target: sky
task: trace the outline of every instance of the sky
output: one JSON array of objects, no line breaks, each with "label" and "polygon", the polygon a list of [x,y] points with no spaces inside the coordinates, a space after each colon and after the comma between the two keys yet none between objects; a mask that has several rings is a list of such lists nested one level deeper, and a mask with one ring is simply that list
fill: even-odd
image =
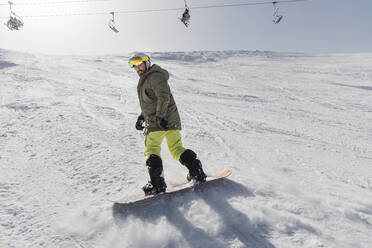
[{"label": "sky", "polygon": [[[64,2],[68,0],[14,0],[13,11],[22,18],[25,24],[21,31],[11,31],[4,25],[0,25],[0,48],[39,54],[87,55],[118,54],[130,53],[134,51],[155,52],[210,50],[260,50],[286,52],[327,53],[361,53],[372,52],[372,0],[312,0],[290,3],[278,3],[279,13],[284,16],[279,25],[272,22],[274,9],[271,4],[253,5],[236,7],[193,9],[193,7],[242,3],[254,3],[271,2],[264,0],[190,0],[186,2],[191,10],[191,25],[187,28],[177,19],[183,14],[184,0],[138,0],[134,1],[124,0],[111,0],[58,4],[54,2]],[[108,26],[111,12],[163,9],[180,8],[180,10],[144,13],[116,13],[115,18],[116,26],[120,33],[113,32]],[[5,24],[9,15],[9,7],[6,0],[0,0],[0,21]],[[95,15],[65,16],[76,13],[102,13]],[[45,3],[39,4],[15,5],[22,3]],[[39,17],[44,15],[65,15],[59,16]]]}]

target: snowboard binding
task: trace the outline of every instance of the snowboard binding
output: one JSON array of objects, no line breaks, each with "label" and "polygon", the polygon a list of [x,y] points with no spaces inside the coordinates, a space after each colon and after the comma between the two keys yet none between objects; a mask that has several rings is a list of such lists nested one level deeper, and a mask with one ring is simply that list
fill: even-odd
[{"label": "snowboard binding", "polygon": [[166,185],[165,184],[159,187],[155,187],[151,182],[150,180],[147,184],[142,187],[143,192],[144,190],[145,196],[151,195],[155,195],[163,193],[165,193],[166,189]]}]

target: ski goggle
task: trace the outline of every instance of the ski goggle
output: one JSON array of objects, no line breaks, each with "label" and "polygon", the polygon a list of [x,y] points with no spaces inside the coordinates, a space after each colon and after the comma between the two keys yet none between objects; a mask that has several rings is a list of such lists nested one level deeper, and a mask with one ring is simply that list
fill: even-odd
[{"label": "ski goggle", "polygon": [[142,62],[151,60],[149,56],[139,57],[137,56],[130,58],[128,62],[129,66],[132,68],[139,66],[139,65],[143,63]]}]

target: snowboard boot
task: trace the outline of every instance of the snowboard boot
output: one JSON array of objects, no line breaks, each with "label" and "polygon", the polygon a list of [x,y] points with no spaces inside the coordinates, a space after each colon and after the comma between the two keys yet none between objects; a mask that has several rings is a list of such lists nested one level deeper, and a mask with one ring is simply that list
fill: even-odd
[{"label": "snowboard boot", "polygon": [[187,180],[189,181],[194,180],[197,182],[205,182],[206,180],[206,175],[202,169],[202,165],[200,161],[197,157],[196,153],[189,149],[185,150],[180,157],[180,160],[181,164],[182,164],[188,168],[189,172],[187,176]]},{"label": "snowboard boot", "polygon": [[166,191],[167,186],[164,179],[163,171],[163,167],[161,158],[158,156],[153,154],[151,155],[150,155],[146,162],[146,166],[147,166],[150,177],[150,181],[142,188],[146,196],[147,195],[152,195],[161,193]]}]

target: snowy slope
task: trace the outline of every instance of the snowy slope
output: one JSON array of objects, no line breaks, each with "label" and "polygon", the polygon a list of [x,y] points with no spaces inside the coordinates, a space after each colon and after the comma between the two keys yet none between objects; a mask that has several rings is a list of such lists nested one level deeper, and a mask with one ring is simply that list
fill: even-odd
[{"label": "snowy slope", "polygon": [[[127,56],[92,56],[80,57],[33,55],[0,50],[0,247],[209,247],[372,247],[372,54],[298,54],[263,52],[228,52],[152,53],[153,61],[168,70],[171,75],[170,84],[183,121],[183,141],[185,146],[196,150],[208,175],[225,168],[232,168],[233,174],[225,183],[198,193],[185,195],[125,214],[107,200],[125,198],[141,193],[140,187],[148,180],[143,155],[144,136],[133,128],[139,109],[136,93],[137,75],[127,67]],[[176,185],[185,181],[186,169],[171,158],[165,146],[162,153],[168,186]]]}]

